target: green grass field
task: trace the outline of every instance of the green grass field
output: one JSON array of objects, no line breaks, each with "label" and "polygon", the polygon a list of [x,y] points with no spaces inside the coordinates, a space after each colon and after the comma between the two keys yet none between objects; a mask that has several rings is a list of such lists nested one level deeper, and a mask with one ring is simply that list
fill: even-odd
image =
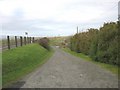
[{"label": "green grass field", "polygon": [[9,50],[3,52],[2,55],[2,71],[3,69],[2,74],[2,83],[4,87],[7,86],[13,82],[19,79],[32,71],[36,68],[38,67],[47,61],[49,57],[53,54],[53,50],[49,51],[40,46],[41,45],[35,44],[31,44],[21,47],[16,48]]},{"label": "green grass field", "polygon": [[[63,48],[63,50],[73,55],[83,59],[84,60],[86,60],[94,63],[102,67],[103,68],[104,68],[112,72],[113,73],[118,75],[118,66],[107,64],[99,62],[94,61],[88,56],[84,54],[80,53],[78,53],[74,52],[67,48]],[[119,68],[120,70],[120,67]],[[120,75],[120,74],[119,73],[119,75]]]}]

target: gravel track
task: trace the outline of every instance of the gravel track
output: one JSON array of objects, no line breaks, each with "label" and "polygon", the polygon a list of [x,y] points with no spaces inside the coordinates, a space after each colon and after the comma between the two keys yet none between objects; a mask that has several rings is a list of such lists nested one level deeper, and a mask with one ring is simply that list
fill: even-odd
[{"label": "gravel track", "polygon": [[43,65],[41,67],[37,69],[33,72],[25,77],[21,80],[15,85],[13,86],[15,87],[28,88],[118,88],[118,77],[110,72],[106,70],[103,69],[95,64],[94,63],[82,60],[81,59],[71,55],[57,48],[53,48],[55,49],[55,52],[53,56]]}]

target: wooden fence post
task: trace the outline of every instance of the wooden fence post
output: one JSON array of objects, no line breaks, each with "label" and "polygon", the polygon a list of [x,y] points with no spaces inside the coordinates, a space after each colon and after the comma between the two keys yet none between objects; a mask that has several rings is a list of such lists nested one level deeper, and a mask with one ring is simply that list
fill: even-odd
[{"label": "wooden fence post", "polygon": [[30,38],[30,44],[31,42],[31,36]]},{"label": "wooden fence post", "polygon": [[17,43],[17,36],[15,36],[15,42],[16,48],[18,46]]},{"label": "wooden fence post", "polygon": [[27,43],[29,43],[29,37],[27,37]]},{"label": "wooden fence post", "polygon": [[27,37],[27,43],[29,43],[29,37]]},{"label": "wooden fence post", "polygon": [[30,37],[28,37],[28,43],[30,43]]},{"label": "wooden fence post", "polygon": [[26,37],[24,37],[24,43],[26,46]]},{"label": "wooden fence post", "polygon": [[20,36],[20,43],[22,47],[22,36]]},{"label": "wooden fence post", "polygon": [[8,35],[7,37],[8,45],[8,49],[10,49],[10,39]]},{"label": "wooden fence post", "polygon": [[34,36],[33,38],[33,44],[34,42]]}]

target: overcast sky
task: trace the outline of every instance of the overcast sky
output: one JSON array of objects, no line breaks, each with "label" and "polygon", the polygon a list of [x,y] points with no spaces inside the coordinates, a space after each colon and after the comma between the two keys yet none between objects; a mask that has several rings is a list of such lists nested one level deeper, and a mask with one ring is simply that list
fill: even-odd
[{"label": "overcast sky", "polygon": [[82,31],[84,31],[89,28],[98,28],[103,25],[104,22],[117,21],[118,17],[118,1],[120,0],[0,0],[0,30],[2,30],[2,35],[25,35],[25,32],[28,32],[29,36],[56,36],[60,35],[61,36],[68,35],[72,35],[76,33],[76,27],[79,26],[80,33]]}]

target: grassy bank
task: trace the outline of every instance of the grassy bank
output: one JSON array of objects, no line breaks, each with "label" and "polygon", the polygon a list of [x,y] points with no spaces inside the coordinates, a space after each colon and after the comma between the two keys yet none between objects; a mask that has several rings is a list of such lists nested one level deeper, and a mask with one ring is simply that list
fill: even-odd
[{"label": "grassy bank", "polygon": [[53,51],[49,51],[40,46],[41,45],[35,44],[30,44],[22,47],[20,47],[13,49],[5,51],[2,54],[2,61],[3,59],[2,65],[3,63],[2,67],[3,71],[2,74],[3,74],[2,78],[3,80],[2,82],[3,86],[9,85],[11,83],[15,81],[25,75],[29,73],[34,69],[41,65],[46,61],[47,61],[50,56],[52,55]]},{"label": "grassy bank", "polygon": [[[84,60],[86,60],[94,63],[112,72],[113,73],[118,75],[118,66],[116,66],[108,64],[98,62],[94,61],[88,56],[84,54],[80,53],[76,53],[76,52],[69,50],[71,49],[65,48],[63,50],[73,55],[83,59]],[[119,67],[119,69],[120,69],[120,68]]]}]

